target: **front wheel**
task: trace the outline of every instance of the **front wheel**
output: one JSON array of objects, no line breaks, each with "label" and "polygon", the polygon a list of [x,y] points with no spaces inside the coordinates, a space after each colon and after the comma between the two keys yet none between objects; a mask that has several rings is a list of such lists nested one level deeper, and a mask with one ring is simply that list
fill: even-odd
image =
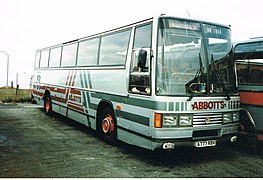
[{"label": "front wheel", "polygon": [[241,111],[240,114],[240,122],[239,127],[240,137],[238,137],[242,140],[240,140],[241,146],[246,146],[243,148],[247,148],[250,151],[254,151],[256,150],[257,142],[256,131],[255,126],[253,122],[249,117],[249,113],[248,115],[245,111]]},{"label": "front wheel", "polygon": [[240,117],[239,131],[242,132],[253,134],[255,134],[255,127],[254,125],[250,119],[248,113],[245,113],[247,112],[241,110],[240,115],[241,119]]},{"label": "front wheel", "polygon": [[108,107],[101,112],[101,115],[99,119],[99,124],[98,131],[99,129],[99,134],[105,142],[111,144],[115,144],[117,139],[117,135],[116,120],[115,115],[112,109]]}]

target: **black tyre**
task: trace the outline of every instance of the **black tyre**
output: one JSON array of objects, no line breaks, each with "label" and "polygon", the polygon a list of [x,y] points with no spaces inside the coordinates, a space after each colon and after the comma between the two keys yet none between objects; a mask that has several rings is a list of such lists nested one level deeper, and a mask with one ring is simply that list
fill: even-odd
[{"label": "black tyre", "polygon": [[245,111],[241,111],[240,114],[240,118],[241,116],[240,121],[239,130],[240,132],[244,132],[254,134],[255,132],[255,128],[253,124],[249,118],[246,112]]},{"label": "black tyre", "polygon": [[248,115],[245,111],[241,111],[240,116],[239,133],[240,131],[239,142],[240,146],[247,150],[251,152],[255,152],[256,151],[257,141],[256,132],[254,124],[253,124],[248,116]]}]

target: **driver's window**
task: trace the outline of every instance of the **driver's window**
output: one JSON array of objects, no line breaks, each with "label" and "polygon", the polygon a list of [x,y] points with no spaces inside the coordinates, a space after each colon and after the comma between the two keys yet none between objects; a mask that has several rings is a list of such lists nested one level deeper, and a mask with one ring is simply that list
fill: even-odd
[{"label": "driver's window", "polygon": [[133,47],[130,74],[129,88],[129,92],[135,93],[146,94],[150,94],[151,90],[150,89],[150,70],[149,65],[150,67],[151,47],[151,36],[152,24],[149,24],[145,25],[136,27]]}]

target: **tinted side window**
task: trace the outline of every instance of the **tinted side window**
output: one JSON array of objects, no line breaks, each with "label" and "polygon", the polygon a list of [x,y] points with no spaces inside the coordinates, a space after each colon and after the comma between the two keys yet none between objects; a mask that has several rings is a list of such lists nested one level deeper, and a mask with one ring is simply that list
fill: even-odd
[{"label": "tinted side window", "polygon": [[62,55],[61,67],[62,66],[75,66],[76,62],[77,45],[78,44],[75,44],[77,43],[63,46]]},{"label": "tinted side window", "polygon": [[237,64],[237,70],[238,80],[239,84],[244,85],[263,85],[263,64],[259,65],[253,64],[246,63],[248,64]]},{"label": "tinted side window", "polygon": [[126,59],[129,41],[130,34],[131,30],[130,29],[125,31],[124,31],[109,35],[102,37],[101,42],[101,48],[100,52],[99,65],[124,65]]},{"label": "tinted side window", "polygon": [[95,38],[97,39],[92,39],[80,42],[79,45],[78,58],[77,62],[77,66],[92,66],[97,65],[98,53],[99,42],[99,38]]},{"label": "tinted side window", "polygon": [[40,67],[48,67],[49,54],[49,50],[45,50],[41,52]]},{"label": "tinted side window", "polygon": [[58,48],[51,49],[50,55],[49,66],[50,67],[59,67],[60,65],[61,51],[61,47],[56,47]]}]

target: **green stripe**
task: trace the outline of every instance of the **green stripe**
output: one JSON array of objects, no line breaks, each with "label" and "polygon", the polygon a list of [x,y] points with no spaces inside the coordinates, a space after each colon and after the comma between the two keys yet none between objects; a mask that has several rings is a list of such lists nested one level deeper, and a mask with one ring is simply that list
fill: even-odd
[{"label": "green stripe", "polygon": [[90,109],[97,110],[97,107],[98,105],[91,103],[90,98],[90,94],[89,96],[90,92],[85,91],[85,93],[86,93],[89,106]]},{"label": "green stripe", "polygon": [[87,78],[87,74],[86,73],[88,72],[84,71],[84,78],[85,88],[88,88]]},{"label": "green stripe", "polygon": [[242,91],[251,91],[254,92],[252,91],[259,92],[263,92],[263,85],[241,85],[243,84],[239,85],[239,90]]},{"label": "green stripe", "polygon": [[[90,77],[90,73],[86,71],[83,71],[84,75],[83,74],[84,79],[84,83],[82,84],[86,84],[84,86],[84,88],[89,88],[89,85],[91,89],[91,85],[92,87],[90,80],[91,82]],[[86,97],[87,97],[88,105],[89,108],[95,110],[97,109],[97,105],[92,103],[91,104],[90,97],[90,92],[86,91],[84,91],[85,98]],[[86,100],[86,98],[84,99]]]},{"label": "green stripe", "polygon": [[[97,109],[97,105],[92,103],[91,103],[90,99],[90,95],[89,95],[90,93],[86,91],[83,91],[84,104],[85,108],[89,108],[95,110]],[[88,79],[90,78],[89,74],[89,72],[87,76],[85,72],[86,71],[80,71],[80,79],[81,87],[84,88],[88,88],[88,84],[87,82],[91,80],[88,80],[87,81],[87,77],[88,75]],[[88,102],[86,102],[86,97],[87,99]],[[92,85],[90,84],[89,84],[90,86]]]},{"label": "green stripe", "polygon": [[174,109],[174,102],[169,102],[169,111],[173,111]]},{"label": "green stripe", "polygon": [[184,102],[181,102],[181,111],[184,111]]},{"label": "green stripe", "polygon": [[118,110],[116,110],[116,115],[119,117],[121,117],[130,121],[138,123],[144,125],[149,126],[150,122],[149,124],[150,120],[149,117],[146,117],[135,114],[130,113]]},{"label": "green stripe", "polygon": [[[97,109],[97,105],[90,102],[90,96],[94,98],[103,99],[120,103],[124,103],[125,101],[125,104],[131,105],[143,108],[157,110],[161,110],[165,111],[166,109],[166,102],[158,102],[150,100],[146,100],[128,97],[119,95],[115,95],[104,93],[98,93],[100,92],[93,93],[85,91],[86,93],[87,98],[88,102],[87,101],[89,108],[95,110]],[[86,73],[82,71],[82,73],[80,73],[81,77],[81,86],[85,88],[89,88],[92,89],[92,86],[90,74],[88,71],[86,75]]]},{"label": "green stripe", "polygon": [[179,111],[179,102],[176,102],[176,109],[174,110]]},{"label": "green stripe", "polygon": [[124,103],[125,101],[125,104],[130,105],[136,106],[138,107],[156,110],[161,110],[165,111],[166,109],[166,102],[156,102],[156,101],[140,99],[123,96],[116,95],[112,95],[103,93],[99,93],[97,92],[95,93],[91,93],[91,96],[95,98],[104,99],[111,101],[117,102],[120,103]]},{"label": "green stripe", "polygon": [[[81,88],[84,88],[83,76],[82,73],[84,71],[80,71],[80,80]],[[85,92],[83,92],[82,91],[84,100],[83,104],[85,107],[86,109],[87,107],[87,105],[85,96],[86,96]]]},{"label": "green stripe", "polygon": [[88,82],[90,89],[92,89],[91,77],[89,71],[87,72]]}]

